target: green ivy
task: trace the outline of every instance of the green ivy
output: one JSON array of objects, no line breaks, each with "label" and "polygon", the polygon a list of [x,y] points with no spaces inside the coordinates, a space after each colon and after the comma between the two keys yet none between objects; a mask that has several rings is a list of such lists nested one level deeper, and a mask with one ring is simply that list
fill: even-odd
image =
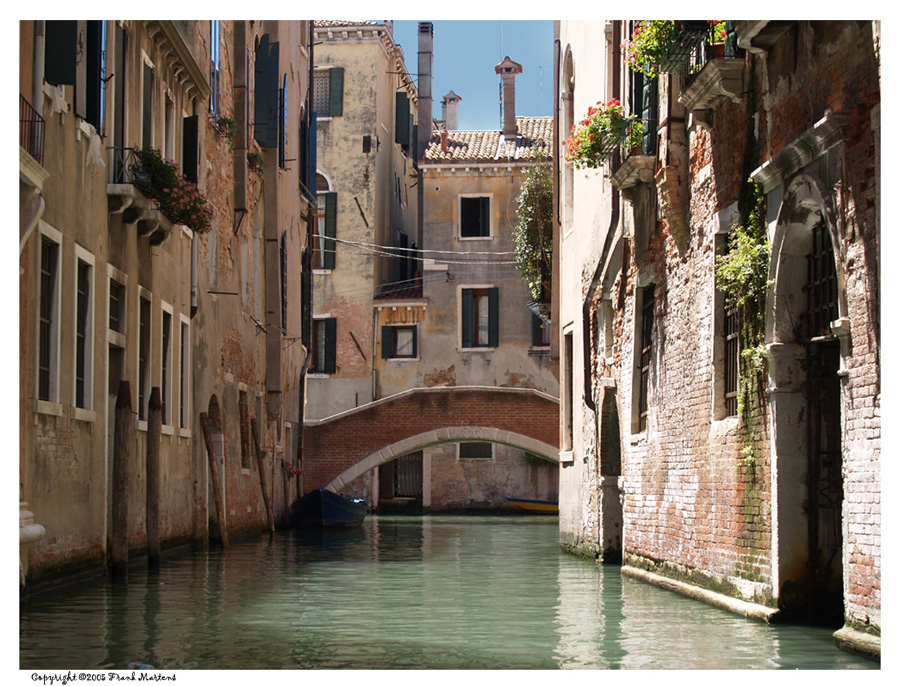
[{"label": "green ivy", "polygon": [[725,253],[716,257],[716,287],[724,293],[727,307],[737,307],[741,324],[739,334],[741,357],[738,408],[740,414],[748,421],[746,414],[750,408],[750,395],[759,376],[765,369],[765,359],[764,328],[766,293],[771,283],[768,279],[769,247],[765,219],[765,199],[758,184],[749,179],[746,188],[749,209],[740,223],[735,224],[729,236]]},{"label": "green ivy", "polygon": [[543,281],[550,278],[552,263],[552,239],[553,189],[549,162],[539,161],[528,168],[517,202],[517,224],[514,230],[515,250],[515,259],[519,272],[527,282],[535,301],[543,301],[545,294],[543,290]]}]

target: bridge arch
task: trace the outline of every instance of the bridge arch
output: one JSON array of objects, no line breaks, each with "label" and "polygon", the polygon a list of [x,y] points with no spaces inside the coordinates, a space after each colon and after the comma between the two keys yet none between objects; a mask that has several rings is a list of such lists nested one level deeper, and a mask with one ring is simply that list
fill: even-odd
[{"label": "bridge arch", "polygon": [[459,386],[411,389],[320,420],[307,421],[304,425],[303,456],[304,490],[324,487],[338,491],[355,478],[380,465],[406,454],[437,445],[470,441],[498,443],[558,461],[559,403],[557,398],[533,389],[492,387]]},{"label": "bridge arch", "polygon": [[370,454],[330,481],[324,488],[338,493],[349,483],[365,473],[401,456],[430,447],[446,444],[471,441],[497,443],[540,456],[558,464],[558,447],[516,432],[502,431],[495,428],[479,426],[467,427],[448,426],[407,437]]}]

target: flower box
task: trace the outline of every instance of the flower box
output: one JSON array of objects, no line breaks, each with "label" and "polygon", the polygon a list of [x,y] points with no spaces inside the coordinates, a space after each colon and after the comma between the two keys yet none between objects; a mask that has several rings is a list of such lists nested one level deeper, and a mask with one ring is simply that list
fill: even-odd
[{"label": "flower box", "polygon": [[679,70],[697,44],[710,34],[712,22],[705,21],[645,20],[637,22],[631,38],[622,44],[627,62],[632,69],[654,77],[661,73],[673,73]]},{"label": "flower box", "polygon": [[596,106],[589,107],[586,117],[572,127],[569,138],[562,143],[567,147],[566,160],[577,168],[599,168],[623,144],[630,148],[640,143],[643,133],[643,123],[631,115],[626,115],[623,106],[616,98],[606,103],[598,101]]}]

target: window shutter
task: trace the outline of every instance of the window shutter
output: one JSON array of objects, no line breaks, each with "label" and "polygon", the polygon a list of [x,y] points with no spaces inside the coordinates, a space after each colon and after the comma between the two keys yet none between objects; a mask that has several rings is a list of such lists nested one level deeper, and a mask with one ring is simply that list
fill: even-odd
[{"label": "window shutter", "polygon": [[[333,192],[324,193],[325,197],[325,234],[328,238],[332,238],[336,237],[336,216],[337,210],[336,199],[337,193]],[[323,265],[324,269],[334,269],[336,260],[335,250],[336,246],[336,241],[326,239],[323,243],[324,248]]]},{"label": "window shutter", "polygon": [[288,101],[287,78],[287,74],[283,75],[283,85],[279,90],[278,136],[279,164],[279,168],[285,168],[286,164],[287,132],[287,121],[288,117],[287,106]]},{"label": "window shutter", "polygon": [[490,197],[480,198],[480,236],[491,236],[490,227]]},{"label": "window shutter", "polygon": [[255,112],[254,117],[254,137],[262,148],[277,148],[279,144],[279,75],[278,71],[279,55],[279,45],[277,41],[270,47],[268,34],[264,34],[261,39],[259,47],[256,53],[255,73],[256,77],[256,87],[254,101]]},{"label": "window shutter", "polygon": [[199,158],[198,149],[199,125],[199,119],[198,114],[183,118],[182,163],[182,169],[185,177],[190,181],[194,183],[198,183],[198,162]]},{"label": "window shutter", "polygon": [[343,92],[344,70],[342,67],[335,67],[330,70],[330,91],[329,116],[342,116]]},{"label": "window shutter", "polygon": [[75,85],[77,68],[75,56],[76,50],[78,21],[73,20],[46,21],[45,30],[45,80],[52,85]]},{"label": "window shutter", "polygon": [[643,152],[647,155],[656,155],[656,143],[658,119],[658,80],[655,78],[645,78],[643,82],[642,111],[641,117],[645,124],[643,143]]},{"label": "window shutter", "polygon": [[418,355],[417,343],[418,335],[418,326],[414,326],[412,330],[412,357],[417,359]]},{"label": "window shutter", "polygon": [[143,111],[142,128],[142,143],[148,146],[152,144],[152,120],[153,104],[152,100],[153,90],[153,68],[146,64],[143,64],[143,88],[142,95],[143,99],[142,104]]},{"label": "window shutter", "polygon": [[325,349],[324,372],[327,374],[334,374],[336,371],[336,318],[324,319],[325,325]]},{"label": "window shutter", "polygon": [[533,313],[531,318],[532,326],[532,347],[540,347],[542,344],[542,319],[537,315]]},{"label": "window shutter", "polygon": [[405,91],[400,91],[395,93],[396,106],[395,113],[395,141],[405,147],[409,146],[410,124],[410,106],[409,99]]},{"label": "window shutter", "polygon": [[419,157],[418,132],[418,125],[413,122],[412,129],[412,138],[411,142],[412,148],[413,160],[417,161]]},{"label": "window shutter", "polygon": [[102,31],[102,21],[91,20],[87,22],[86,71],[86,79],[85,90],[86,94],[85,117],[86,121],[94,126],[97,131],[102,134],[100,123],[101,119],[102,93],[102,64],[101,55],[105,47],[101,45]]},{"label": "window shutter", "polygon": [[489,340],[488,345],[491,347],[497,347],[499,342],[499,308],[498,287],[489,288]]},{"label": "window shutter", "polygon": [[462,348],[468,348],[474,347],[474,295],[472,289],[463,289],[462,294]]},{"label": "window shutter", "polygon": [[393,357],[393,327],[385,325],[386,326],[382,326],[382,334],[381,357],[384,359],[389,359]]}]

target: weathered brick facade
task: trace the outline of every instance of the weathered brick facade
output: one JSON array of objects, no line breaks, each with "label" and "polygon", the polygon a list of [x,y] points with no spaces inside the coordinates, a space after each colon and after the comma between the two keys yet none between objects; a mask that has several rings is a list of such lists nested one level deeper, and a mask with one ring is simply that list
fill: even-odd
[{"label": "weathered brick facade", "polygon": [[[824,607],[843,617],[846,631],[880,632],[880,384],[878,164],[879,91],[878,24],[870,22],[735,22],[731,38],[747,51],[695,70],[658,76],[656,149],[616,153],[600,170],[573,171],[560,162],[560,301],[555,311],[563,336],[572,336],[572,454],[561,465],[561,545],[614,562],[621,555],[628,573],[661,575],[759,605],[759,616],[783,615],[809,621],[833,622]],[[716,290],[716,261],[735,222],[746,222],[751,208],[748,178],[762,191],[769,244],[768,291],[763,309],[765,361],[762,373],[747,372],[743,411],[726,410],[724,296]],[[619,97],[631,111],[646,116],[646,95],[630,89],[632,72],[617,60],[606,88],[586,77],[576,81],[577,67],[607,53],[587,40],[599,27],[574,22],[560,24],[560,131],[596,101]],[[806,297],[819,286],[806,274],[809,261],[834,274],[833,302],[818,333],[809,333],[816,311]],[[646,423],[640,418],[641,346],[649,350]],[[614,60],[622,59],[617,47],[630,35],[630,23],[613,22],[608,33]],[[833,245],[834,257],[815,251],[822,242]],[[641,333],[646,316],[652,318],[649,341]],[[586,303],[580,312],[566,303]]]}]

